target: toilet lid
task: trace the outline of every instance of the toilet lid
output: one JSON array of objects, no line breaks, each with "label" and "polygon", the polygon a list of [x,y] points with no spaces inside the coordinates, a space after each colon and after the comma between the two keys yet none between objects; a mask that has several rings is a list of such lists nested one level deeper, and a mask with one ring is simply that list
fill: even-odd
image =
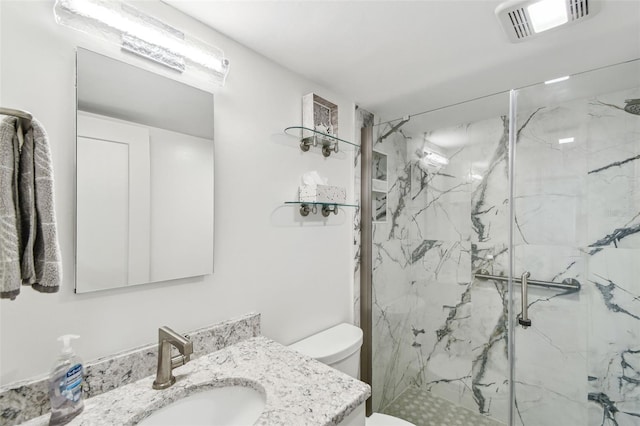
[{"label": "toilet lid", "polygon": [[362,346],[363,333],[361,329],[351,324],[343,323],[311,336],[291,345],[290,348],[302,353],[326,364],[331,364],[339,361],[355,353]]}]

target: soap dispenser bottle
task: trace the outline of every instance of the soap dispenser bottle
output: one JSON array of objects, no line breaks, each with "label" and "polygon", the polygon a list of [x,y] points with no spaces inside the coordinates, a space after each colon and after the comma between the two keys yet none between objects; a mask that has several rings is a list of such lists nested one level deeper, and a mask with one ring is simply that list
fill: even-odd
[{"label": "soap dispenser bottle", "polygon": [[63,349],[51,372],[49,383],[49,395],[51,406],[51,416],[49,425],[62,425],[67,423],[81,412],[84,407],[82,391],[83,373],[83,366],[81,361],[73,351],[70,344],[71,339],[76,339],[80,337],[76,335],[63,335],[57,339],[63,343]]}]

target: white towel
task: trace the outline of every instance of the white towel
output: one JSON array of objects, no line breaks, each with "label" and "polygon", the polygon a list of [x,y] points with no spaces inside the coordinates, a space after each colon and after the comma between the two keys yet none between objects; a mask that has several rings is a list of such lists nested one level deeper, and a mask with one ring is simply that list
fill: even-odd
[{"label": "white towel", "polygon": [[30,128],[25,135],[20,161],[19,185],[22,253],[21,266],[22,281],[38,291],[48,293],[58,291],[62,278],[61,254],[57,237],[57,229],[55,215],[53,165],[50,152],[48,138],[43,126],[34,118]]},{"label": "white towel", "polygon": [[19,294],[21,281],[20,264],[20,248],[18,233],[19,222],[18,203],[18,177],[19,145],[18,136],[16,131],[17,119],[13,117],[5,117],[0,122],[0,298],[14,299]]}]

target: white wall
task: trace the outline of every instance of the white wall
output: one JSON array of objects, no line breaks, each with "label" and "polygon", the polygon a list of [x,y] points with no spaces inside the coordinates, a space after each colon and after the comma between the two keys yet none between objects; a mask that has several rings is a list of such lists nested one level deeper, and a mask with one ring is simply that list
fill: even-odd
[{"label": "white wall", "polygon": [[[294,208],[282,206],[282,202],[294,197],[301,173],[317,169],[333,183],[351,188],[352,164],[350,156],[325,159],[316,151],[302,154],[294,141],[282,135],[284,127],[301,123],[301,96],[312,91],[339,104],[341,137],[353,138],[353,103],[280,67],[163,4],[145,1],[143,7],[166,21],[222,48],[232,63],[226,86],[215,93],[215,231],[214,274],[210,276],[83,295],[74,295],[75,137],[75,45],[105,52],[106,48],[81,34],[55,24],[52,14],[52,2],[0,1],[0,101],[3,106],[29,110],[43,123],[49,134],[55,170],[58,225],[65,275],[62,290],[55,294],[40,294],[26,286],[15,301],[0,301],[1,346],[0,385],[47,373],[58,351],[56,336],[75,332],[83,337],[74,346],[85,361],[156,340],[157,327],[166,324],[178,330],[190,330],[251,311],[262,312],[263,334],[285,344],[339,322],[352,320],[351,210],[327,221],[301,220]],[[156,68],[117,51],[110,53],[123,60]]]}]

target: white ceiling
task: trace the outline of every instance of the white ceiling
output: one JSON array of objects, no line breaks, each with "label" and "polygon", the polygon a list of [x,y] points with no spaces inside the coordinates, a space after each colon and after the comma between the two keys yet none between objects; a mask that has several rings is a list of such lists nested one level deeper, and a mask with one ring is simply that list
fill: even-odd
[{"label": "white ceiling", "polygon": [[555,30],[525,42],[514,44],[507,40],[493,12],[500,1],[493,0],[391,1],[233,1],[201,0],[163,0],[180,10],[202,21],[218,31],[280,64],[355,101],[360,105],[389,119],[433,109],[465,100],[640,57],[640,0],[603,0],[598,13],[578,24]]}]

